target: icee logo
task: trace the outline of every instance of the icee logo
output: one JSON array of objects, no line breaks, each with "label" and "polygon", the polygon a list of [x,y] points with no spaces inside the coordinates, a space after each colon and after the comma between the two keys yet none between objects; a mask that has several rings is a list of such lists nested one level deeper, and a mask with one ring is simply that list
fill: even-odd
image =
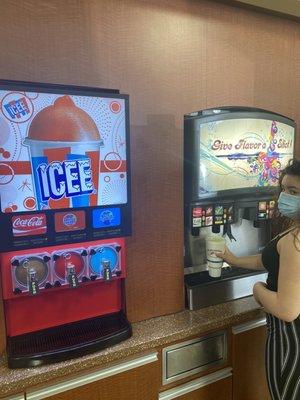
[{"label": "icee logo", "polygon": [[91,163],[90,159],[83,159],[81,160],[72,160],[70,161],[66,160],[62,162],[55,161],[50,164],[40,164],[37,168],[37,174],[41,191],[41,197],[44,202],[51,198],[56,200],[62,198],[63,196],[70,197],[93,193],[94,189],[93,182],[92,183]]},{"label": "icee logo", "polygon": [[12,119],[21,118],[21,117],[29,114],[30,112],[25,96],[21,98],[15,100],[11,100],[8,104],[4,104],[4,106],[9,115]]},{"label": "icee logo", "polygon": [[19,92],[8,92],[2,99],[0,103],[0,107],[1,111],[5,118],[12,122],[17,124],[21,124],[29,120],[33,114],[34,110],[34,106],[33,105],[32,100],[23,93]]}]

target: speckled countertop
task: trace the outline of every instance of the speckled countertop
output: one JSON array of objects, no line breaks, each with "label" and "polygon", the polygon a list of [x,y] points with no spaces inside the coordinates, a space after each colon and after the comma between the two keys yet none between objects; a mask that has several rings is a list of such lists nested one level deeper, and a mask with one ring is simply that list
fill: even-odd
[{"label": "speckled countertop", "polygon": [[196,311],[192,311],[186,310],[178,313],[151,319],[133,324],[133,336],[129,339],[119,344],[98,352],[82,357],[54,364],[34,368],[18,369],[10,370],[3,358],[0,362],[0,398],[16,393],[20,393],[26,389],[42,383],[46,385],[49,381],[64,377],[68,378],[77,373],[83,373],[88,370],[149,350],[153,349],[166,344],[198,334],[200,334],[211,330],[220,329],[226,326],[239,324],[252,319],[259,318],[265,314],[252,297],[249,297],[209,307]]}]

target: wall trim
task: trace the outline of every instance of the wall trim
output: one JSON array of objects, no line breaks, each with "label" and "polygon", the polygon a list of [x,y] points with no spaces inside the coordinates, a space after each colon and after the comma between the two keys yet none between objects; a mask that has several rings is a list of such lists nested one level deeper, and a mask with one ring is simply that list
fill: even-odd
[{"label": "wall trim", "polygon": [[30,390],[26,391],[26,400],[37,400],[44,399],[51,396],[74,389],[78,387],[86,385],[129,370],[154,362],[158,361],[158,353],[154,352],[147,355],[142,356],[129,361],[125,362],[106,368],[100,369],[91,373],[71,379],[65,381],[57,384],[51,385],[41,389],[37,390]]}]

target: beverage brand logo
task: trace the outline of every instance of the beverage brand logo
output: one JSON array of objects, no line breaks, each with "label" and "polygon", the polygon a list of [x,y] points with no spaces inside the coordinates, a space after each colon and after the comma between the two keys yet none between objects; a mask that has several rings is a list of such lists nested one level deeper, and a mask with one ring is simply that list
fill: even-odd
[{"label": "beverage brand logo", "polygon": [[69,213],[63,216],[63,224],[68,227],[74,226],[76,224],[77,220],[77,219],[76,215],[72,213]]},{"label": "beverage brand logo", "polygon": [[104,210],[100,215],[100,220],[103,224],[107,225],[110,225],[114,218],[114,214],[109,210]]},{"label": "beverage brand logo", "polygon": [[23,236],[36,235],[45,234],[47,230],[46,221],[46,214],[35,214],[27,215],[29,214],[20,216],[14,216],[12,219],[12,227],[14,236]]},{"label": "beverage brand logo", "polygon": [[50,164],[40,164],[37,168],[38,179],[41,191],[41,195],[42,201],[47,201],[51,198],[56,200],[62,198],[63,196],[68,197],[90,194],[94,192],[94,188],[92,180],[91,163],[90,159],[83,159],[81,160],[72,160],[70,161],[66,160],[62,162],[55,161]]},{"label": "beverage brand logo", "polygon": [[201,217],[202,215],[202,208],[198,207],[194,207],[193,210],[193,217]]},{"label": "beverage brand logo", "polygon": [[82,230],[86,228],[85,217],[85,211],[81,210],[83,211],[73,211],[59,212],[55,213],[54,217],[55,225],[55,231],[58,232],[64,232]]},{"label": "beverage brand logo", "polygon": [[8,103],[4,104],[4,107],[11,119],[19,119],[31,113],[25,97],[21,97],[21,98],[9,101]]},{"label": "beverage brand logo", "polygon": [[19,92],[8,92],[2,99],[0,105],[1,111],[5,118],[15,124],[20,124],[25,122],[29,120],[32,116],[34,111],[34,107],[31,99],[23,93]]},{"label": "beverage brand logo", "polygon": [[107,208],[105,209],[94,209],[92,215],[93,224],[93,228],[105,228],[110,227],[117,226],[121,224],[121,212],[120,208]]}]

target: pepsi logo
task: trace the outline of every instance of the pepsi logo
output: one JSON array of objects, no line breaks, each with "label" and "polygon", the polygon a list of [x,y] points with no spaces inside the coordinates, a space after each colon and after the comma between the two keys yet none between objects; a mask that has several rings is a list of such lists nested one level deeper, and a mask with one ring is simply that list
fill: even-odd
[{"label": "pepsi logo", "polygon": [[63,224],[68,227],[74,226],[76,224],[77,220],[77,219],[76,215],[72,213],[67,213],[69,214],[64,215],[63,220]]}]

